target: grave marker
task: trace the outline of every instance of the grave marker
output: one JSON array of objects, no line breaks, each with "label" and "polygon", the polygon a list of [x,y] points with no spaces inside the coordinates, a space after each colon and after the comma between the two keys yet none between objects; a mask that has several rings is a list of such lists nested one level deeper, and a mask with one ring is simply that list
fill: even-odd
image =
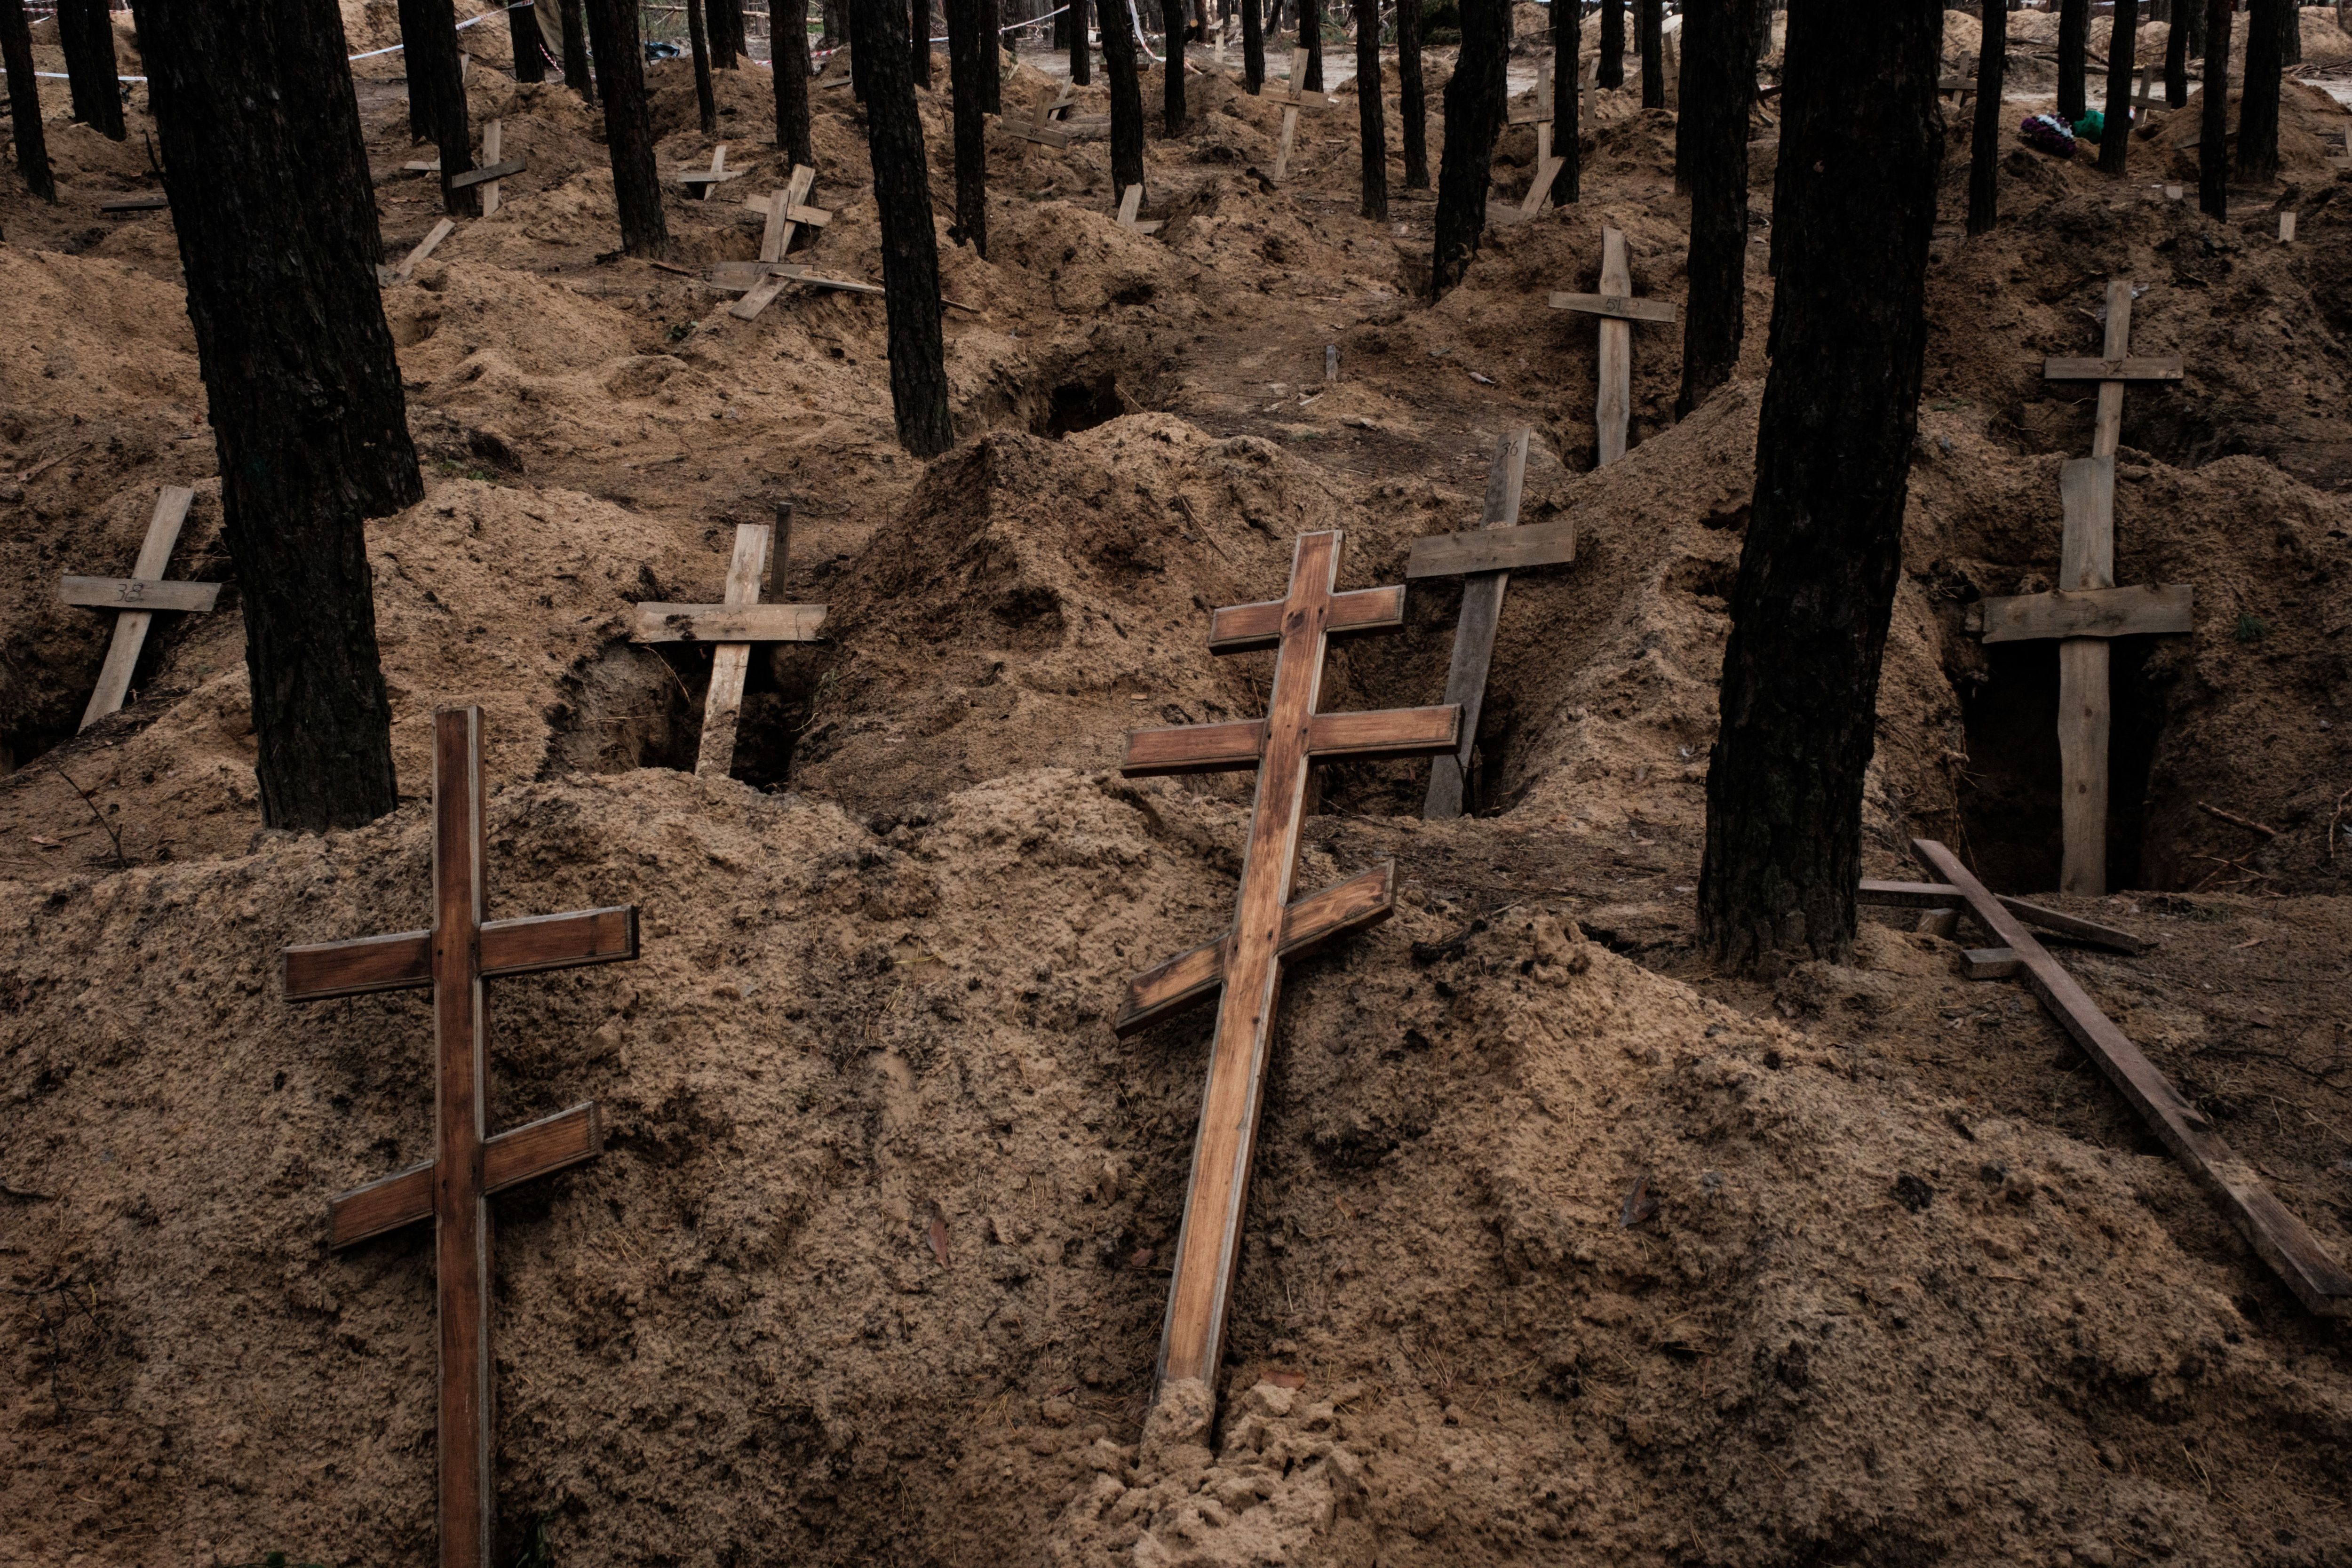
[{"label": "grave marker", "polygon": [[1006,112],[997,117],[1000,128],[1012,136],[1057,149],[1068,146],[1076,137],[1074,131],[1049,123],[1054,112],[1068,108],[1076,100],[1066,85],[1058,100],[1052,86],[1045,86],[1038,89],[1030,115],[1025,120]]},{"label": "grave marker", "polygon": [[378,267],[379,287],[391,287],[409,282],[415,270],[455,229],[455,221],[444,216],[436,222],[425,238],[396,266]]},{"label": "grave marker", "polygon": [[[812,166],[795,165],[786,188],[773,193],[769,198],[746,201],[746,208],[761,214],[765,219],[760,259],[764,265],[785,262],[792,241],[801,225],[822,226],[830,222],[831,212],[805,205],[816,174]],[[730,312],[743,320],[754,320],[793,279],[772,272],[753,284],[744,298],[729,306]]]},{"label": "grave marker", "polygon": [[720,183],[742,177],[747,171],[730,171],[726,168],[727,143],[718,143],[714,147],[708,170],[687,172],[677,176],[677,183],[689,187],[699,186],[698,199],[708,200],[713,189]]},{"label": "grave marker", "polygon": [[[739,524],[720,605],[638,603],[631,639],[636,643],[692,642],[716,643],[696,773],[726,776],[731,769],[751,647],[755,642],[818,642],[828,607],[822,605],[760,603],[760,593],[777,531],[766,524]],[[789,509],[779,508],[779,523],[789,544]],[[782,553],[777,552],[774,580],[782,580]]]},{"label": "grave marker", "polygon": [[1517,212],[1523,220],[1538,216],[1549,200],[1553,182],[1565,160],[1553,154],[1552,54],[1548,50],[1538,54],[1533,105],[1509,112],[1509,123],[1533,123],[1537,143],[1534,180]]},{"label": "grave marker", "polygon": [[1142,184],[1139,183],[1128,187],[1122,195],[1116,218],[1118,226],[1146,236],[1159,232],[1165,226],[1164,220],[1139,220],[1139,206],[1144,193]]},{"label": "grave marker", "polygon": [[109,649],[78,730],[83,730],[122,708],[154,612],[205,613],[214,608],[220,589],[217,584],[165,581],[162,579],[194,499],[193,489],[167,485],[163,488],[130,578],[63,577],[59,598],[69,605],[119,611]]},{"label": "grave marker", "polygon": [[1300,110],[1335,109],[1338,100],[1328,93],[1310,91],[1304,87],[1307,72],[1307,49],[1298,47],[1293,50],[1289,76],[1283,94],[1273,100],[1283,106],[1283,119],[1274,179],[1277,184],[1286,177],[1287,163],[1294,146]]},{"label": "grave marker", "polygon": [[1618,229],[1604,226],[1600,294],[1553,292],[1549,299],[1549,308],[1600,315],[1597,407],[1600,462],[1604,465],[1622,458],[1627,449],[1630,421],[1631,323],[1636,321],[1671,324],[1678,318],[1675,307],[1669,302],[1633,298],[1624,236]]},{"label": "grave marker", "polygon": [[1318,758],[1415,756],[1454,752],[1459,744],[1463,714],[1457,706],[1328,714],[1318,711],[1327,642],[1332,636],[1398,629],[1402,625],[1403,586],[1336,592],[1341,533],[1332,530],[1298,536],[1286,599],[1217,609],[1209,628],[1213,653],[1276,649],[1266,719],[1129,732],[1122,772],[1129,777],[1256,768],[1258,780],[1233,925],[1223,936],[1137,976],[1113,1026],[1123,1037],[1222,990],[1159,1361],[1155,1415],[1190,1429],[1213,1415],[1214,1378],[1223,1342],[1284,959],[1339,934],[1380,921],[1392,912],[1393,863],[1377,867],[1294,903],[1290,897],[1312,761]]},{"label": "grave marker", "polygon": [[1458,818],[1465,809],[1465,786],[1492,658],[1498,621],[1510,571],[1571,562],[1574,556],[1575,529],[1572,521],[1520,528],[1517,521],[1531,431],[1498,437],[1478,530],[1415,539],[1406,568],[1407,580],[1460,574],[1466,576],[1444,697],[1463,710],[1461,742],[1455,752],[1434,757],[1424,805],[1425,820]]},{"label": "grave marker", "polygon": [[436,1158],[331,1200],[329,1245],[339,1248],[421,1221],[434,1222],[439,1371],[437,1473],[440,1568],[488,1568],[493,1534],[495,1435],[488,1196],[601,1153],[603,1128],[593,1100],[488,1138],[483,979],[635,959],[638,954],[636,910],[627,906],[487,921],[479,709],[436,710],[434,734],[434,927],[427,931],[283,949],[285,998],[304,1001],[429,986],[434,1000]]}]

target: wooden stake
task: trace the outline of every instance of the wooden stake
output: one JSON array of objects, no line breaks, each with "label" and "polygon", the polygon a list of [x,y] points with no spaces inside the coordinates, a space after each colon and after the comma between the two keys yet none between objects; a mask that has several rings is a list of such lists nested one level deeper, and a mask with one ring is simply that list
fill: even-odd
[{"label": "wooden stake", "polygon": [[1555,293],[1549,298],[1551,308],[1601,315],[1596,416],[1600,462],[1604,465],[1620,459],[1627,450],[1630,428],[1631,322],[1636,321],[1672,322],[1677,315],[1672,303],[1633,299],[1625,237],[1614,227],[1604,227],[1602,265],[1598,295]]},{"label": "wooden stake", "polygon": [[1145,235],[1156,233],[1164,227],[1164,220],[1139,220],[1138,216],[1144,191],[1140,183],[1127,187],[1122,195],[1116,219],[1119,226]]},{"label": "wooden stake", "polygon": [[[484,124],[482,139],[483,173],[497,170],[499,165],[502,148],[502,119],[492,119]],[[481,181],[481,211],[484,217],[494,216],[501,202],[501,176],[494,175]]]},{"label": "wooden stake", "polygon": [[[787,258],[791,243],[800,223],[812,220],[820,225],[828,220],[831,214],[804,206],[816,174],[812,166],[795,165],[786,188],[773,193],[764,205],[765,220],[760,259],[763,263],[783,263]],[[772,272],[752,286],[745,297],[729,307],[730,313],[740,319],[752,320],[767,308],[792,279]]]},{"label": "wooden stake", "polygon": [[389,287],[409,282],[415,270],[454,230],[456,226],[453,220],[444,217],[437,221],[423,240],[396,267],[380,267],[377,273],[380,286]]},{"label": "wooden stake", "polygon": [[108,652],[78,729],[82,730],[121,709],[155,611],[209,611],[217,598],[218,584],[166,582],[162,579],[194,499],[194,489],[184,487],[163,486],[131,578],[105,579],[68,576],[61,584],[61,599],[71,605],[119,609]]},{"label": "wooden stake", "polygon": [[[820,640],[826,606],[759,603],[761,582],[767,575],[774,531],[769,524],[739,524],[721,605],[638,603],[632,640],[643,643],[687,641],[716,642],[696,773],[725,776],[731,771],[751,645],[762,642],[812,642]],[[780,519],[788,520],[790,511],[780,508]],[[781,554],[775,570],[781,577]]]},{"label": "wooden stake", "polygon": [[1308,50],[1301,47],[1293,50],[1289,78],[1284,93],[1275,100],[1283,105],[1283,118],[1276,162],[1273,178],[1277,184],[1286,177],[1287,163],[1293,152],[1300,110],[1307,109],[1325,110],[1336,107],[1337,100],[1327,93],[1309,91],[1304,87],[1307,72]]},{"label": "wooden stake", "polygon": [[331,1245],[339,1247],[427,1218],[435,1223],[439,1371],[439,1568],[488,1568],[493,1538],[495,1436],[490,1272],[491,1226],[485,1199],[493,1192],[597,1156],[603,1140],[593,1102],[488,1139],[482,978],[636,958],[637,912],[633,905],[485,923],[485,845],[478,708],[436,710],[433,783],[435,922],[432,931],[283,949],[285,994],[292,1002],[393,989],[431,987],[436,1064],[436,1159],[331,1201]]}]

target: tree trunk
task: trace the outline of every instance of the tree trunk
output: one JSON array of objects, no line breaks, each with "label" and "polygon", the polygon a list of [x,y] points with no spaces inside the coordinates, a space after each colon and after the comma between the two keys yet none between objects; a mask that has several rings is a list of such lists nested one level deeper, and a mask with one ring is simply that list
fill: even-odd
[{"label": "tree trunk", "polygon": [[2291,66],[2302,63],[2304,58],[2299,22],[2300,0],[2285,0],[2278,8],[2282,66]]},{"label": "tree trunk", "polygon": [[[1997,220],[1997,176],[2001,150],[2006,44],[2006,0],[1985,0],[1987,15],[1979,60],[1977,90],[1971,143],[1967,232],[1972,235],[1988,231]],[[2176,24],[2175,37],[2181,36]]]},{"label": "tree trunk", "polygon": [[589,106],[599,103],[599,93],[591,65],[587,26],[583,0],[560,0],[562,37],[562,68],[565,79]]},{"label": "tree trunk", "polygon": [[2283,61],[2281,12],[2293,13],[2292,0],[2252,0],[2249,14],[2246,64],[2243,78],[2235,170],[2240,179],[2246,184],[2265,184],[2275,179],[2279,169],[2278,136]]},{"label": "tree trunk", "polygon": [[107,0],[58,0],[57,20],[60,44],[65,53],[71,106],[71,120],[89,124],[111,140],[127,140],[114,38]]},{"label": "tree trunk", "polygon": [[[706,26],[706,40],[711,66],[715,68],[736,68],[741,41],[739,36],[743,30],[740,0],[702,0]],[[697,0],[684,0],[690,9]]]},{"label": "tree trunk", "polygon": [[1599,52],[1596,82],[1599,87],[1613,90],[1622,86],[1623,79],[1624,8],[1625,0],[1601,0]]},{"label": "tree trunk", "polygon": [[1187,112],[1184,61],[1188,30],[1184,9],[1185,0],[1162,0],[1162,15],[1167,34],[1166,60],[1163,78],[1163,108],[1165,132],[1171,138],[1180,138],[1184,132]]},{"label": "tree trunk", "polygon": [[414,0],[419,30],[415,38],[404,38],[412,113],[421,93],[426,126],[439,152],[444,211],[456,218],[479,216],[478,186],[453,187],[452,179],[474,168],[467,104],[452,0]]},{"label": "tree trunk", "polygon": [[1685,0],[1682,48],[1685,91],[1678,120],[1677,144],[1688,167],[1692,204],[1683,377],[1675,412],[1685,417],[1736,370],[1743,340],[1748,205],[1748,150],[1750,106],[1755,86],[1751,32],[1755,13],[1752,0]]},{"label": "tree trunk", "polygon": [[932,87],[932,54],[929,28],[930,25],[930,0],[909,0],[909,62],[913,82],[917,87],[927,89]]},{"label": "tree trunk", "polygon": [[1395,11],[1400,83],[1400,107],[1404,187],[1409,190],[1426,190],[1430,184],[1426,142],[1427,110],[1421,50],[1421,0],[1396,0]]},{"label": "tree trunk", "polygon": [[52,204],[58,200],[54,180],[47,155],[27,21],[19,0],[0,0],[0,56],[5,56],[17,166],[33,193]]},{"label": "tree trunk", "polygon": [[980,76],[994,67],[990,42],[982,32],[979,0],[947,0],[958,235],[983,258],[987,254],[987,211],[985,121],[981,101]]},{"label": "tree trunk", "polygon": [[1124,0],[1100,0],[1101,43],[1110,99],[1111,174],[1114,204],[1121,199],[1126,187],[1144,182],[1144,163],[1142,112],[1135,40]]},{"label": "tree trunk", "polygon": [[2233,0],[2207,0],[2205,47],[2202,61],[2202,89],[2198,154],[2200,211],[2219,221],[2226,221],[2229,162],[2227,137],[2228,78],[2231,44]]},{"label": "tree trunk", "polygon": [[1384,107],[1381,87],[1380,37],[1381,31],[1380,0],[1354,0],[1357,26],[1357,78],[1361,143],[1361,216],[1384,222],[1388,216],[1388,188]]},{"label": "tree trunk", "polygon": [[[1242,0],[1242,33],[1245,90],[1253,95],[1261,94],[1265,76],[1265,35],[1259,0]],[[1416,0],[1403,0],[1409,5]]]},{"label": "tree trunk", "polygon": [[1002,98],[1003,18],[997,0],[982,0],[982,13],[985,35],[990,42],[990,67],[983,84],[986,94],[983,106],[988,113],[1001,115],[1003,111]]},{"label": "tree trunk", "polygon": [[2209,7],[2202,0],[2183,0],[2183,8],[2187,14],[2189,32],[2189,53],[2190,57],[2203,61],[2206,52],[2207,25]]},{"label": "tree trunk", "polygon": [[587,0],[589,24],[603,83],[606,142],[611,160],[623,248],[630,256],[664,259],[671,254],[655,157],[654,139],[644,78],[644,54],[638,32],[635,0]]},{"label": "tree trunk", "polygon": [[[920,458],[935,457],[952,444],[941,328],[938,255],[921,122],[899,23],[904,15],[892,0],[848,0],[854,53],[869,56],[867,113],[869,150],[879,219],[891,383],[898,437],[905,448]],[[990,75],[997,70],[991,35]],[[970,0],[986,16],[984,0]]]},{"label": "tree trunk", "polygon": [[2133,98],[2138,0],[2122,0],[2115,8],[2109,46],[2106,89],[2098,165],[2103,174],[2119,177],[2125,175],[2133,121]]},{"label": "tree trunk", "polygon": [[716,135],[717,115],[708,42],[708,28],[704,7],[695,0],[687,0],[686,9],[688,28],[690,53],[695,79],[699,129],[706,135]]},{"label": "tree trunk", "polygon": [[508,12],[514,75],[519,82],[540,82],[544,80],[546,62],[537,9],[535,5],[512,7]]},{"label": "tree trunk", "polygon": [[242,597],[262,819],[268,827],[310,831],[360,826],[396,805],[388,700],[379,662],[363,521],[416,503],[424,493],[375,269],[383,254],[340,11],[308,0],[210,0],[142,7],[141,42],[222,478],[224,534]]},{"label": "tree trunk", "polygon": [[1822,0],[1791,11],[1780,166],[1796,171],[1776,212],[1784,245],[1772,326],[1772,363],[1760,411],[1751,515],[1734,594],[1720,696],[1721,722],[1707,780],[1707,833],[1698,898],[1701,930],[1719,963],[1735,972],[1767,971],[1787,958],[1843,961],[1852,947],[1860,864],[1862,792],[1874,745],[1881,661],[1901,563],[1901,524],[1923,373],[1925,279],[1943,135],[1936,89],[1943,16],[1937,0]]},{"label": "tree trunk", "polygon": [[814,166],[809,97],[810,65],[807,42],[807,0],[771,0],[772,60],[777,125],[776,143],[787,151],[791,164]]},{"label": "tree trunk", "polygon": [[2087,110],[2085,69],[2090,0],[2061,0],[2058,23],[2057,113],[2070,123],[2084,119]]},{"label": "tree trunk", "polygon": [[2174,8],[2168,32],[2164,66],[2165,97],[2168,109],[2178,110],[2188,102],[2186,68],[2190,32],[2184,13],[2194,9],[2200,0],[2182,0]]},{"label": "tree trunk", "polygon": [[1506,111],[1509,0],[1461,0],[1462,43],[1455,70],[1444,91],[1444,142],[1442,156],[1432,274],[1433,301],[1460,281],[1478,247],[1485,227],[1493,150]]},{"label": "tree trunk", "polygon": [[[1575,4],[1554,3],[1550,16],[1553,47],[1552,84],[1553,153],[1561,160],[1549,196],[1555,205],[1564,206],[1580,202],[1580,7]],[[1753,68],[1748,70],[1749,88],[1752,91]]]},{"label": "tree trunk", "polygon": [[1070,0],[1070,15],[1072,25],[1072,37],[1069,64],[1071,82],[1076,85],[1090,85],[1092,48],[1089,38],[1089,0]]},{"label": "tree trunk", "polygon": [[1665,105],[1662,27],[1663,0],[1636,0],[1642,75],[1643,108],[1662,110]]},{"label": "tree trunk", "polygon": [[432,119],[432,102],[429,95],[419,89],[416,65],[408,47],[411,37],[421,37],[427,24],[422,18],[421,0],[397,0],[397,21],[403,47],[403,63],[408,125],[411,142],[419,143],[436,141],[436,133]]},{"label": "tree trunk", "polygon": [[1305,88],[1312,92],[1324,90],[1322,36],[1322,0],[1301,0],[1297,16],[1298,43],[1307,50],[1307,63]]}]

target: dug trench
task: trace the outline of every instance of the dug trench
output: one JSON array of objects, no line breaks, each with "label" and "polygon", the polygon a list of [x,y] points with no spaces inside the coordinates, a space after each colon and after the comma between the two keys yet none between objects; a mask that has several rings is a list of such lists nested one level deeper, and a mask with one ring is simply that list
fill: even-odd
[{"label": "dug trench", "polygon": [[[2332,1496],[2352,1390],[2340,1329],[2307,1316],[2034,1001],[1876,912],[1852,958],[1727,980],[1695,929],[1713,698],[1744,531],[1769,316],[1766,245],[1756,246],[1741,376],[1690,418],[1671,416],[1677,345],[1657,328],[1634,342],[1636,446],[1593,468],[1593,328],[1543,293],[1590,286],[1604,220],[1630,235],[1637,293],[1678,300],[1684,210],[1670,190],[1671,123],[1601,92],[1583,210],[1493,232],[1467,281],[1435,308],[1406,300],[1426,209],[1354,218],[1352,116],[1309,125],[1290,185],[1272,190],[1268,106],[1209,88],[1187,138],[1150,142],[1160,237],[1111,222],[1101,145],[1004,154],[988,258],[942,242],[957,446],[929,465],[896,448],[878,306],[833,295],[787,297],[755,323],[691,279],[601,261],[612,226],[593,121],[558,85],[520,89],[478,68],[476,119],[499,113],[533,170],[386,300],[426,458],[425,501],[369,526],[404,804],[367,829],[319,837],[262,833],[235,602],[159,637],[126,710],[68,737],[102,651],[101,618],[52,603],[64,571],[122,571],[156,486],[200,490],[173,576],[232,577],[167,216],[103,220],[95,200],[141,186],[141,158],[52,119],[66,206],[0,192],[0,720],[27,739],[0,787],[0,1246],[15,1334],[0,1383],[0,1557],[245,1563],[426,1561],[435,1530],[429,1248],[324,1246],[324,1198],[416,1159],[429,1128],[429,1018],[413,999],[287,1004],[273,971],[280,945],[411,929],[427,919],[425,733],[432,707],[486,709],[493,915],[635,901],[643,957],[489,987],[494,1120],[600,1103],[609,1131],[596,1163],[496,1200],[501,1560],[544,1542],[557,1562],[2309,1563],[2352,1551]],[[2177,390],[2133,390],[2119,468],[2117,579],[2191,584],[2196,629],[2117,658],[2119,868],[2129,891],[2053,900],[2158,943],[2140,958],[2067,950],[2064,963],[2338,1258],[2352,1255],[2344,574],[2352,504],[2292,464],[2338,436],[2336,203],[2307,212],[2302,242],[2120,200],[2086,168],[2030,163],[2003,186],[2008,218],[1990,236],[1939,229],[1927,396],[1865,807],[1869,875],[1912,876],[1915,834],[1958,845],[2003,890],[2046,889],[2047,648],[1989,653],[1969,609],[2054,579],[2060,463],[2087,449],[2089,415],[2042,359],[2093,352],[2109,271],[2147,284],[2135,352],[2180,354]],[[1124,731],[1263,712],[1267,655],[1211,656],[1207,611],[1278,593],[1302,531],[1347,531],[1342,585],[1397,582],[1416,537],[1470,526],[1496,437],[1533,426],[1524,521],[1573,521],[1574,563],[1515,576],[1503,611],[1470,818],[1419,819],[1425,769],[1328,769],[1297,879],[1303,889],[1392,858],[1401,905],[1387,923],[1295,966],[1286,986],[1211,1451],[1145,1451],[1141,1426],[1206,1053],[1207,1016],[1110,1029],[1127,978],[1229,921],[1248,805],[1245,778],[1124,782]],[[735,527],[796,509],[784,593],[828,607],[828,642],[757,660],[734,779],[695,777],[707,662],[626,639],[629,606],[716,598]],[[1399,632],[1332,657],[1325,705],[1431,702],[1443,691],[1459,590],[1416,583]],[[847,93],[819,89],[822,198],[836,215],[811,256],[869,277],[879,252]],[[741,204],[674,202],[685,260],[749,257]],[[680,66],[654,66],[666,169],[708,163]],[[2290,178],[2325,188],[2319,105],[2291,104]],[[372,92],[370,145],[380,170],[411,156],[396,95]],[[765,126],[765,78],[720,72],[725,122]],[[425,193],[380,187],[392,238],[429,222]],[[731,143],[754,189],[783,183],[756,135]],[[350,9],[354,49],[391,42],[380,8]],[[935,169],[946,167],[944,100],[923,99]]]}]

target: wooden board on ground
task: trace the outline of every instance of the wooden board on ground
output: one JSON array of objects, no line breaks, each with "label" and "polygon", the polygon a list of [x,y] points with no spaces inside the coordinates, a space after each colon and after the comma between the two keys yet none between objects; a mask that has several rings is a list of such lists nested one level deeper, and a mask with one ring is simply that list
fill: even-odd
[{"label": "wooden board on ground", "polygon": [[397,266],[378,268],[380,286],[389,287],[409,282],[415,269],[454,230],[456,226],[453,220],[444,216]]},{"label": "wooden board on ground", "polygon": [[[803,222],[820,226],[830,220],[830,213],[805,205],[816,174],[812,166],[795,165],[785,188],[772,193],[764,202],[755,200],[745,205],[763,213],[764,224],[760,260],[763,265],[785,263],[795,231]],[[754,320],[793,279],[778,272],[770,272],[751,285],[745,298],[729,306],[730,312],[740,319]]]},{"label": "wooden board on ground", "polygon": [[[755,288],[764,278],[777,278],[815,288],[875,295],[886,291],[878,285],[817,273],[801,263],[786,261],[772,263],[751,262],[724,262],[714,264],[707,279],[714,287],[742,291]],[[942,304],[957,304],[942,298]]]},{"label": "wooden board on ground", "polygon": [[120,710],[125,700],[153,614],[162,611],[205,612],[214,607],[219,585],[162,580],[195,494],[191,488],[166,485],[162,489],[130,579],[111,579],[67,576],[61,585],[61,596],[67,605],[120,610],[106,657],[79,726],[82,730]]},{"label": "wooden board on ground", "polygon": [[999,128],[1008,135],[1055,149],[1066,148],[1077,138],[1070,129],[1050,123],[1054,112],[1069,101],[1066,86],[1063,98],[1058,100],[1052,86],[1038,89],[1029,114],[1025,118],[1008,113],[1000,114],[997,118]]},{"label": "wooden board on ground", "polygon": [[1675,309],[1668,302],[1634,300],[1625,238],[1617,228],[1604,226],[1602,263],[1599,294],[1554,293],[1549,300],[1552,308],[1601,316],[1596,410],[1600,462],[1603,465],[1621,459],[1627,448],[1630,431],[1632,321],[1673,321]]},{"label": "wooden board on ground", "polygon": [[708,200],[710,194],[719,184],[742,177],[747,171],[729,171],[726,166],[727,143],[718,143],[713,149],[710,163],[706,170],[689,171],[676,176],[677,184],[697,189],[699,199]]},{"label": "wooden board on ground", "polygon": [[1143,235],[1150,235],[1160,231],[1164,226],[1164,220],[1140,220],[1138,216],[1144,192],[1140,183],[1127,187],[1121,196],[1116,218],[1118,226]]},{"label": "wooden board on ground", "polygon": [[98,210],[103,214],[168,210],[169,199],[166,195],[156,195],[121,198],[101,202]]}]

